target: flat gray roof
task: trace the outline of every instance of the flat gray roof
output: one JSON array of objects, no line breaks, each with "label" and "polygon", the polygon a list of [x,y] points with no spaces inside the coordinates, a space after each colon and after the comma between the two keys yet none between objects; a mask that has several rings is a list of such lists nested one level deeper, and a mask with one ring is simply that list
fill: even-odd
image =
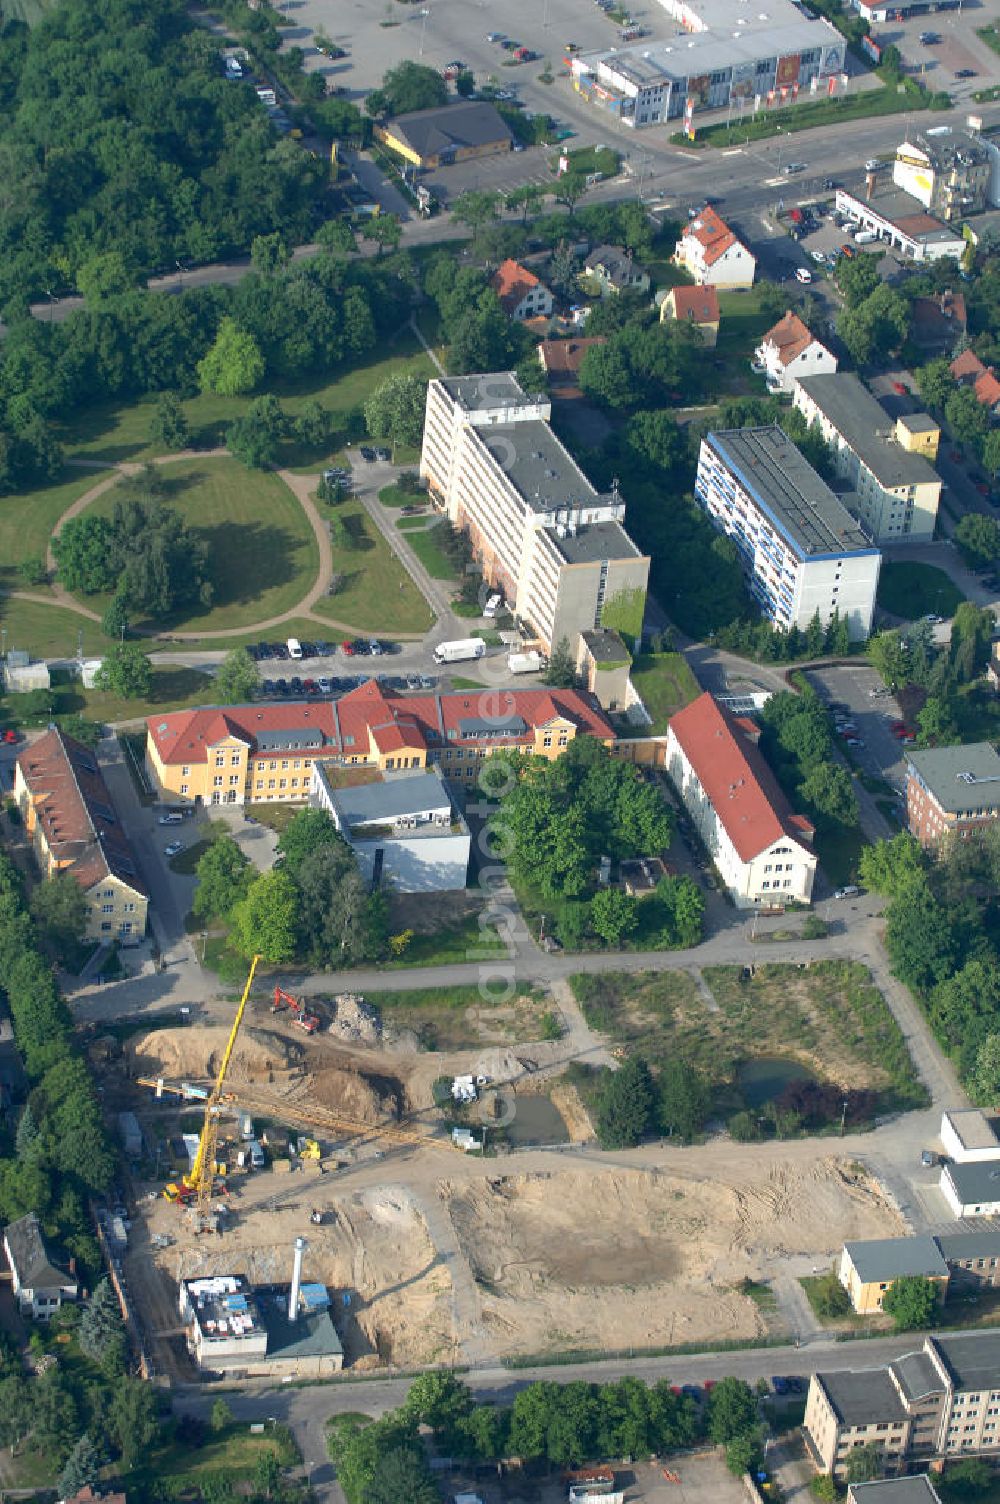
[{"label": "flat gray roof", "polygon": [[441,384],[452,399],[468,410],[488,410],[492,408],[519,405],[529,400],[512,372],[494,372],[453,377],[441,378]]},{"label": "flat gray roof", "polygon": [[709,432],[706,441],[774,520],[783,535],[803,560],[820,556],[879,552],[839,499],[778,425]]},{"label": "flat gray roof", "polygon": [[329,1311],[300,1312],[295,1322],[288,1321],[288,1307],[289,1291],[287,1287],[277,1292],[258,1293],[258,1304],[262,1321],[267,1333],[267,1357],[287,1360],[340,1355],[344,1350]]},{"label": "flat gray roof", "polygon": [[440,775],[432,771],[394,777],[389,776],[381,781],[331,790],[332,795],[338,807],[351,826],[376,823],[390,823],[397,819],[436,809],[451,809],[451,801]]},{"label": "flat gray roof", "polygon": [[907,1412],[886,1367],[859,1370],[843,1370],[819,1373],[815,1376],[822,1384],[831,1403],[842,1424],[849,1426],[863,1426],[879,1421],[905,1420]]},{"label": "flat gray roof", "polygon": [[944,811],[951,813],[989,809],[1000,806],[1000,757],[991,742],[974,743],[909,752],[908,760],[910,766]]},{"label": "flat gray roof", "polygon": [[1000,1202],[1000,1158],[993,1160],[963,1163],[949,1162],[942,1173],[950,1178],[962,1205]]},{"label": "flat gray roof", "polygon": [[568,564],[579,564],[615,559],[640,557],[640,551],[618,521],[579,525],[574,533],[566,532],[564,536],[559,536],[555,528],[547,528],[546,532],[559,552]]},{"label": "flat gray roof", "polygon": [[625,643],[617,631],[606,628],[584,630],[581,635],[590,653],[597,663],[624,663],[632,658]]},{"label": "flat gray roof", "polygon": [[948,1110],[944,1115],[965,1149],[995,1148],[1000,1155],[1000,1146],[994,1121],[983,1110],[976,1108]]},{"label": "flat gray roof", "polygon": [[901,1276],[912,1275],[946,1277],[948,1272],[947,1266],[932,1237],[924,1235],[846,1242],[845,1248],[862,1282],[867,1284],[893,1280]]},{"label": "flat gray roof", "polygon": [[728,69],[738,65],[836,46],[842,51],[845,42],[833,26],[822,18],[810,18],[792,6],[784,7],[785,17],[775,25],[772,10],[764,23],[746,6],[733,6],[734,19],[728,23],[713,11],[710,31],[686,33],[681,30],[665,42],[653,42],[648,37],[631,46],[603,49],[583,58],[591,67],[601,63],[633,77],[637,82],[654,83],[660,79],[676,84],[702,72]]},{"label": "flat gray roof", "polygon": [[985,1226],[982,1230],[936,1236],[935,1240],[945,1260],[950,1263],[968,1259],[991,1258],[1000,1257],[1000,1229],[995,1230]]},{"label": "flat gray roof", "polygon": [[940,479],[927,459],[904,449],[893,437],[894,423],[885,410],[854,373],[845,372],[798,378],[802,390],[811,398],[875,477],[885,487],[932,483]]},{"label": "flat gray roof", "polygon": [[904,1394],[911,1403],[930,1395],[941,1393],[944,1386],[942,1378],[928,1353],[924,1349],[904,1355],[893,1361],[889,1366]]},{"label": "flat gray roof", "polygon": [[979,137],[963,129],[951,127],[938,127],[925,132],[913,132],[897,150],[897,156],[911,145],[926,154],[931,164],[938,170],[950,167],[958,160],[963,166],[967,163],[984,164],[990,160],[989,153]]},{"label": "flat gray roof", "polygon": [[930,1341],[944,1362],[958,1388],[965,1391],[994,1390],[1000,1388],[1000,1331],[985,1331],[933,1336]]},{"label": "flat gray roof", "polygon": [[520,422],[477,428],[475,432],[528,505],[538,512],[549,512],[556,508],[596,505],[601,497],[556,437],[547,423],[540,419],[527,419]]},{"label": "flat gray roof", "polygon": [[928,1474],[912,1477],[881,1480],[851,1485],[848,1494],[848,1504],[941,1504],[940,1497],[934,1488]]}]

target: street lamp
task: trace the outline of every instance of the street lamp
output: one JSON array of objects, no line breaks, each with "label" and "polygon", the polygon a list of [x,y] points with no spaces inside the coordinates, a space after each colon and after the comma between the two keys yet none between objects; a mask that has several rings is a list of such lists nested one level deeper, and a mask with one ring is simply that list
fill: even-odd
[{"label": "street lamp", "polygon": [[425,7],[420,10],[422,20],[421,27],[419,51],[421,57],[424,52],[424,44],[426,25],[426,21],[430,11]]}]

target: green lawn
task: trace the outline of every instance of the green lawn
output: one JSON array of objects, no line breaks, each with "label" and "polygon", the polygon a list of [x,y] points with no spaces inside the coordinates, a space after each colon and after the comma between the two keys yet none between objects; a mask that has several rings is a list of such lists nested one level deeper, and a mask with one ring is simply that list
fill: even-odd
[{"label": "green lawn", "polygon": [[151,1448],[141,1466],[134,1469],[127,1479],[128,1491],[139,1498],[151,1497],[160,1481],[168,1478],[181,1497],[226,1473],[234,1483],[252,1480],[257,1459],[268,1452],[276,1453],[282,1467],[291,1467],[299,1462],[298,1450],[286,1426],[270,1427],[261,1435],[251,1434],[248,1423],[234,1422],[220,1434],[209,1433],[202,1445],[196,1447],[186,1442],[173,1442]]},{"label": "green lawn", "polygon": [[653,721],[653,726],[640,728],[642,735],[664,734],[670,717],[698,696],[700,689],[688,663],[679,652],[644,654],[635,660],[631,672],[631,679]]},{"label": "green lawn", "polygon": [[440,547],[435,536],[435,528],[413,534],[407,540],[411,548],[433,579],[447,581],[452,581],[457,578],[455,570]]},{"label": "green lawn", "polygon": [[391,508],[403,508],[408,506],[425,504],[426,500],[426,492],[407,490],[396,484],[390,484],[379,491],[379,501],[385,506]]},{"label": "green lawn", "polygon": [[102,473],[98,470],[67,468],[58,483],[26,493],[18,493],[0,498],[0,584],[7,588],[28,588],[43,594],[45,586],[25,586],[18,575],[16,566],[27,559],[44,558],[56,521],[74,502],[102,479]]},{"label": "green lawn", "polygon": [[[184,460],[165,468],[166,500],[209,545],[213,601],[211,608],[189,607],[168,621],[141,624],[151,630],[215,631],[246,626],[278,615],[294,607],[315,583],[320,558],[313,531],[296,496],[277,475],[247,469],[231,458]],[[93,511],[109,514],[115,506],[116,488],[111,488],[95,501]],[[86,603],[100,609],[89,597]]]},{"label": "green lawn", "polygon": [[415,933],[404,953],[397,961],[387,963],[388,969],[465,963],[491,956],[504,956],[508,953],[506,945],[494,929],[480,930],[477,914],[473,913],[454,926],[425,933]]},{"label": "green lawn", "polygon": [[75,658],[82,639],[82,650],[85,656],[94,656],[106,651],[109,644],[97,623],[65,607],[0,596],[0,619],[6,632],[6,648],[26,649],[36,658],[62,657]]},{"label": "green lawn", "polygon": [[671,136],[671,143],[689,148],[693,145],[718,147],[737,146],[783,133],[791,133],[826,125],[831,127],[852,120],[926,109],[931,95],[911,86],[900,93],[894,85],[885,84],[881,88],[863,90],[840,98],[815,100],[766,112],[762,116],[727,126],[724,122],[696,130],[696,139],[693,144],[680,131]]},{"label": "green lawn", "polygon": [[[197,670],[183,667],[166,666],[154,670],[152,688],[148,700],[126,700],[111,694],[85,688],[77,681],[54,684],[52,692],[55,705],[54,715],[57,720],[65,716],[79,715],[96,722],[117,722],[142,718],[158,710],[167,711],[210,702],[213,679]],[[22,697],[15,695],[0,699],[0,710],[5,722],[18,726],[36,726],[46,724],[49,716],[23,716],[18,707]]]},{"label": "green lawn", "polygon": [[[347,439],[362,439],[366,435],[359,411],[372,389],[389,375],[401,372],[429,377],[434,374],[432,363],[413,336],[396,340],[390,355],[370,360],[326,381],[316,376],[293,383],[269,382],[268,389],[279,397],[285,410],[294,417],[308,399],[317,399],[335,415],[334,433],[324,451],[305,451],[291,439],[282,447],[281,465],[315,467],[329,459]],[[86,409],[59,434],[71,454],[114,461],[150,457],[160,452],[160,447],[149,442],[149,428],[155,397],[132,402],[106,404]],[[226,398],[202,393],[182,403],[196,441],[204,448],[221,442],[225,427],[245,410],[252,397]]]},{"label": "green lawn", "polygon": [[994,25],[977,29],[976,34],[983,42],[995,52],[1000,54],[1000,26]]},{"label": "green lawn", "polygon": [[887,612],[905,620],[915,620],[931,612],[949,618],[965,598],[947,574],[934,566],[917,562],[885,562],[882,567],[877,594],[877,604]]},{"label": "green lawn", "polygon": [[773,313],[761,311],[762,288],[755,287],[743,290],[723,290],[719,292],[720,324],[717,351],[718,357],[731,359],[741,363],[749,360],[761,336],[775,321]]},{"label": "green lawn", "polygon": [[422,594],[412,580],[379,528],[370,520],[361,501],[349,498],[333,509],[352,539],[351,549],[333,549],[333,568],[340,581],[334,595],[320,598],[314,609],[320,616],[349,625],[359,631],[376,631],[386,634],[422,634],[432,625],[434,617]]},{"label": "green lawn", "polygon": [[400,532],[408,533],[425,531],[430,523],[435,520],[431,517],[405,517],[398,520],[396,524],[397,528]]}]

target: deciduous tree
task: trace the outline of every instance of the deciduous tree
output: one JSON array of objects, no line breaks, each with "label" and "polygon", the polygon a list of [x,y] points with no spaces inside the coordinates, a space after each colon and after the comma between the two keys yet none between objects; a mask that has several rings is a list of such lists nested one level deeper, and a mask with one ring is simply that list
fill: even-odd
[{"label": "deciduous tree", "polygon": [[220,703],[234,705],[252,700],[259,689],[260,682],[255,663],[246,648],[236,648],[228,653],[219,667],[215,679],[215,692]]},{"label": "deciduous tree", "polygon": [[95,688],[127,699],[143,699],[148,698],[152,684],[153,671],[151,661],[138,644],[129,642],[121,642],[111,646],[107,651],[94,677]]},{"label": "deciduous tree", "polygon": [[276,964],[291,961],[296,949],[297,923],[297,891],[291,877],[279,867],[252,880],[245,897],[232,910],[234,945],[247,958],[258,952],[268,962]]},{"label": "deciduous tree", "polygon": [[263,377],[265,368],[264,358],[253,335],[239,328],[231,317],[225,317],[221,321],[215,342],[197,366],[198,379],[202,390],[226,396],[234,396],[254,390]]},{"label": "deciduous tree", "polygon": [[369,433],[374,438],[389,441],[394,452],[399,445],[415,446],[420,443],[423,427],[427,386],[426,382],[414,376],[398,373],[385,379],[372,393],[364,405],[365,422]]},{"label": "deciduous tree", "polygon": [[932,1325],[938,1306],[938,1288],[932,1280],[916,1275],[902,1275],[893,1280],[883,1297],[882,1309],[891,1316],[897,1331],[921,1329]]},{"label": "deciduous tree", "polygon": [[192,901],[192,912],[203,920],[226,919],[244,898],[253,879],[253,866],[236,841],[228,835],[217,837],[199,859],[196,870],[198,880]]}]

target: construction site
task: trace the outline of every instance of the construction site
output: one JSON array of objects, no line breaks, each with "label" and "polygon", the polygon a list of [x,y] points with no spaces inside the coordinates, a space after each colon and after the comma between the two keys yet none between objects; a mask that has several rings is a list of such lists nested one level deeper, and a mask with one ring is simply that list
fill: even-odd
[{"label": "construction site", "polygon": [[[252,975],[232,1021],[135,1032],[104,1071],[108,1104],[138,1122],[129,1192],[135,1209],[120,1263],[152,1370],[187,1381],[198,1374],[320,1373],[450,1363],[583,1347],[633,1348],[753,1337],[775,1329],[747,1290],[791,1254],[825,1265],[845,1241],[901,1232],[903,1221],[865,1168],[803,1140],[744,1148],[722,1139],[691,1149],[649,1146],[623,1157],[598,1151],[585,1105],[564,1075],[576,1041],[448,1052],[401,1050],[385,1039],[377,1009],[352,994],[300,1003],[280,989],[251,999]],[[179,1292],[194,1285],[214,1306],[207,1338],[193,1298],[179,1318]],[[455,1102],[441,1103],[440,1082],[450,1081]],[[208,1016],[221,1019],[234,1005],[220,1005]]]}]

